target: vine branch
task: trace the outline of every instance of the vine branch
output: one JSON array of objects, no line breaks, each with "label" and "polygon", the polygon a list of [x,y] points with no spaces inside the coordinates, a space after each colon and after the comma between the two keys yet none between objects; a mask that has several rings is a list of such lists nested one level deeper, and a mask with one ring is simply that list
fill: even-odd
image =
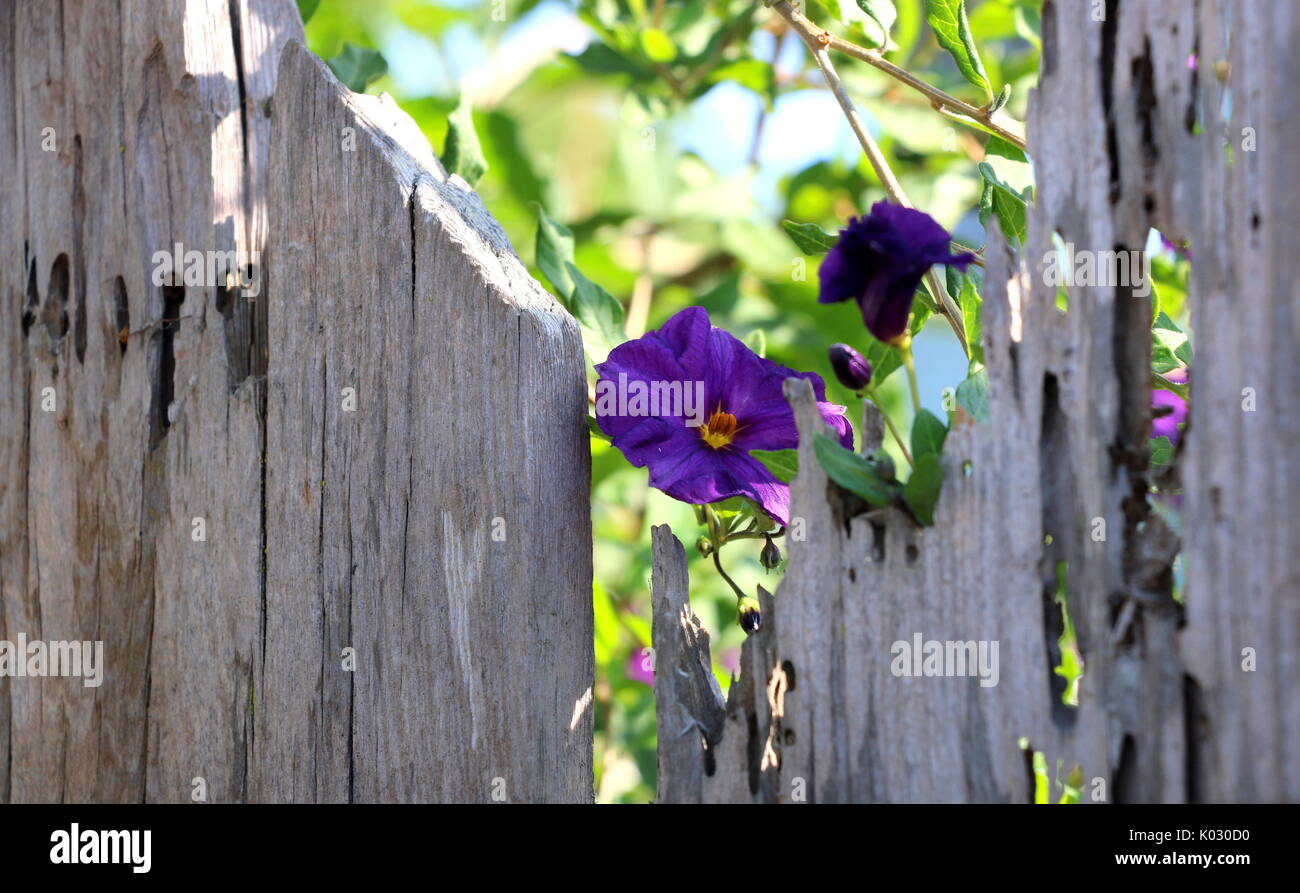
[{"label": "vine branch", "polygon": [[776,0],[770,4],[792,27],[811,48],[810,37],[820,46],[832,49],[871,65],[926,97],[934,109],[942,114],[965,116],[1024,151],[1028,148],[1025,139],[994,120],[994,116],[988,107],[978,107],[965,102],[926,82],[884,58],[878,51],[862,47],[819,28],[811,20],[792,8],[787,0]]}]

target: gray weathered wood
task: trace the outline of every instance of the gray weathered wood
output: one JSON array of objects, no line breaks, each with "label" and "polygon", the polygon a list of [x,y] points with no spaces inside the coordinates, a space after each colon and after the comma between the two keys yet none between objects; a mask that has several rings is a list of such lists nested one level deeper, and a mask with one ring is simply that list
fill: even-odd
[{"label": "gray weathered wood", "polygon": [[[189,801],[200,777],[209,800],[591,800],[591,655],[588,475],[581,354],[576,326],[523,271],[500,231],[465,184],[446,178],[413,124],[389,102],[351,96],[295,42],[303,34],[293,0],[90,0],[53,6],[30,0],[0,5],[0,142],[10,160],[0,167],[0,366],[0,639],[103,640],[106,668],[98,689],[69,678],[0,678],[0,801]],[[178,243],[202,251],[260,251],[261,290],[251,298],[212,282],[166,291],[152,283],[153,253]],[[354,127],[356,152],[342,153],[342,127]],[[343,387],[356,388],[357,412],[343,412]],[[43,388],[54,388],[57,411],[41,411]],[[355,673],[342,669],[342,648],[355,648]],[[193,518],[204,518],[206,540],[191,539]],[[277,90],[278,64],[285,44],[286,85]],[[50,127],[57,150],[42,151]]]},{"label": "gray weathered wood", "polygon": [[[1031,101],[1030,134],[1039,187],[1024,255],[1016,257],[994,233],[988,248],[984,321],[991,419],[952,431],[945,446],[945,484],[934,528],[919,529],[896,511],[850,516],[811,453],[811,434],[824,429],[806,383],[787,390],[801,431],[800,473],[792,489],[792,516],[803,520],[806,538],[789,544],[790,568],[767,619],[777,627],[758,678],[794,677],[780,708],[780,736],[761,726],[747,734],[777,742],[780,769],[769,791],[737,784],[761,769],[755,748],[739,749],[724,730],[714,776],[679,799],[855,801],[1027,801],[1034,791],[1021,736],[1054,767],[1082,766],[1085,801],[1300,800],[1300,696],[1294,682],[1300,651],[1299,521],[1295,516],[1300,397],[1295,365],[1297,342],[1294,184],[1300,176],[1300,143],[1293,89],[1300,16],[1290,3],[1106,4],[1107,21],[1094,22],[1088,1],[1056,0],[1043,8],[1043,79]],[[1081,250],[1142,249],[1150,226],[1193,244],[1194,414],[1178,466],[1187,495],[1186,615],[1169,588],[1179,538],[1146,506],[1150,300],[1122,287],[1075,287],[1064,315],[1041,271],[1054,231]],[[927,640],[998,640],[1001,678],[989,689],[970,678],[899,678],[890,672],[891,644],[920,632]],[[1078,708],[1063,706],[1053,672],[1060,621],[1052,600],[1061,563],[1086,670]],[[746,685],[750,716],[776,705],[766,686]],[[660,537],[655,571],[672,580],[676,558]],[[1242,127],[1254,127],[1259,151],[1244,151]],[[1259,410],[1242,412],[1244,387],[1254,388]],[[1258,668],[1244,673],[1242,648],[1256,649]],[[1230,89],[1232,121],[1218,120]],[[1201,115],[1203,133],[1194,133],[1187,115]],[[1224,162],[1224,139],[1235,147],[1234,163]],[[1199,47],[1199,75],[1186,60]]]}]

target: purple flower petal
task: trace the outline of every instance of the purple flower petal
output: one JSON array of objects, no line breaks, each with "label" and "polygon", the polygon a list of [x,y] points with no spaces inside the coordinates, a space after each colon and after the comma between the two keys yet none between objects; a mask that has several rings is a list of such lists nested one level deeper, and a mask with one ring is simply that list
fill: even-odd
[{"label": "purple flower petal", "polygon": [[1157,438],[1163,436],[1168,438],[1171,443],[1176,443],[1179,436],[1179,424],[1186,421],[1188,414],[1187,404],[1181,397],[1168,390],[1161,389],[1151,391],[1151,404],[1153,412],[1151,438]]},{"label": "purple flower petal", "polygon": [[[758,356],[730,333],[711,326],[703,308],[691,307],[677,313],[660,328],[614,349],[597,369],[597,424],[633,465],[648,468],[650,484],[684,503],[706,504],[737,496],[751,498],[781,524],[788,523],[789,489],[747,451],[797,448],[798,434],[792,409],[782,395],[784,380],[800,377],[811,382],[823,419],[834,428],[845,447],[852,449],[852,431],[843,407],[825,402],[825,383],[815,373],[799,373]],[[600,399],[600,393],[635,382],[659,383],[681,382],[685,388],[701,381],[702,403],[691,426],[691,409],[683,405],[651,407],[653,414],[614,411]]]}]

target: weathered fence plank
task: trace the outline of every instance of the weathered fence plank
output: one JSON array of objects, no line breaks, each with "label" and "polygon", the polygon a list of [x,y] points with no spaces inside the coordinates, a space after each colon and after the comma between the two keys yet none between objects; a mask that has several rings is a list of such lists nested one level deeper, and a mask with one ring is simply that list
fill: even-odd
[{"label": "weathered fence plank", "polygon": [[[90,1],[57,7],[30,1],[0,6],[0,140],[13,162],[0,167],[0,365],[0,639],[103,641],[103,684],[87,688],[79,678],[0,677],[0,801],[115,800],[295,800],[589,800],[591,796],[590,535],[581,351],[575,324],[530,280],[472,191],[444,175],[417,130],[392,104],[351,97],[296,43],[285,55],[286,87],[275,85],[281,48],[303,34],[292,0]],[[157,251],[246,252],[220,261],[217,277],[157,285]],[[234,288],[224,274],[251,269],[256,288]],[[343,126],[355,127],[355,151],[343,152]]]},{"label": "weathered fence plank", "polygon": [[[805,522],[806,541],[789,544],[790,566],[773,605],[771,638],[750,650],[771,652],[755,681],[732,695],[728,710],[749,716],[750,748],[728,747],[733,723],[711,744],[717,769],[693,787],[661,790],[664,800],[1027,801],[1034,790],[1022,736],[1055,767],[1081,765],[1087,801],[1300,800],[1296,756],[1300,701],[1295,685],[1300,598],[1292,556],[1300,552],[1300,522],[1293,516],[1300,403],[1296,398],[1295,208],[1288,204],[1300,164],[1293,84],[1300,17],[1289,4],[1109,2],[1102,22],[1084,0],[1050,0],[1044,5],[1042,83],[1031,100],[1030,134],[1038,185],[1024,256],[1016,257],[994,233],[988,247],[984,329],[991,419],[953,431],[945,445],[945,485],[934,528],[918,529],[898,512],[861,513],[841,500],[810,452],[811,434],[823,429],[805,386],[789,393],[801,431],[801,470],[792,490],[792,514]],[[1126,287],[1073,288],[1064,315],[1038,261],[1054,256],[1052,234],[1092,251],[1142,249],[1151,226],[1193,244],[1194,414],[1179,467],[1187,495],[1186,618],[1170,587],[1179,538],[1146,504],[1150,300]],[[891,644],[924,639],[999,642],[998,684],[982,688],[976,678],[900,678],[891,673]],[[1077,709],[1062,704],[1057,641],[1063,621],[1053,603],[1061,572],[1086,669]],[[673,580],[683,560],[661,536],[656,554],[657,579]],[[754,738],[775,742],[779,772],[752,746]],[[1259,412],[1243,412],[1244,387],[1261,396]],[[656,651],[671,647],[660,635],[681,636],[669,625],[656,625]],[[1258,669],[1243,671],[1243,647],[1258,652]],[[1252,155],[1239,141],[1248,125],[1260,148]],[[1225,161],[1225,139],[1237,148],[1234,162]],[[735,780],[765,779],[741,791]]]},{"label": "weathered fence plank", "polygon": [[[390,101],[351,95],[300,45],[288,47],[276,93],[270,171],[272,301],[267,454],[268,555],[266,656],[256,728],[267,757],[256,762],[254,794],[258,799],[489,800],[497,777],[511,800],[591,798],[590,687],[594,671],[589,586],[588,450],[557,417],[580,421],[585,410],[580,343],[572,321],[525,272],[498,227],[463,181],[446,177],[413,123]],[[351,645],[365,673],[339,670],[339,650]],[[356,398],[356,412],[341,410],[349,387]],[[311,581],[318,598],[301,598],[303,581]],[[332,183],[362,183],[365,188],[336,191]],[[320,692],[320,702],[300,697],[303,687]]]}]

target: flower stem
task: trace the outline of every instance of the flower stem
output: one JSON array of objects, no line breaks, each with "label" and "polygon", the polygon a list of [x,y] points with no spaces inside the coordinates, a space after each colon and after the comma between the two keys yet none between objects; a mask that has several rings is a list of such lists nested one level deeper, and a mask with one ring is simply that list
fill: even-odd
[{"label": "flower stem", "polygon": [[730,586],[738,599],[745,599],[745,594],[723,568],[720,559],[719,554],[720,550],[715,545],[712,556],[715,566],[719,573]]},{"label": "flower stem", "polygon": [[909,339],[904,345],[899,348],[903,364],[906,370],[914,411],[918,416],[921,410],[921,405],[914,361]]},{"label": "flower stem", "polygon": [[878,398],[875,389],[871,388],[867,392],[869,397],[879,412],[887,429],[893,437],[909,465],[913,465],[913,460],[906,444],[896,427],[892,419],[885,411],[881,402]]}]

